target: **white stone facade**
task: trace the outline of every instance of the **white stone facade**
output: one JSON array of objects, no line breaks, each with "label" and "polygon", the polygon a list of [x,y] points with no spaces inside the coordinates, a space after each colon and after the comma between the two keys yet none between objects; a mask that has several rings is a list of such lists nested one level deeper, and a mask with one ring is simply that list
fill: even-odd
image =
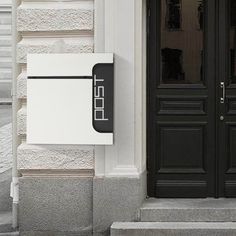
[{"label": "white stone facade", "polygon": [[[145,55],[145,40],[146,36],[145,27],[145,11],[146,7],[145,0],[47,0],[43,1],[33,0],[17,0],[21,3],[18,8],[17,27],[19,38],[16,61],[20,69],[17,75],[17,99],[20,105],[17,116],[17,134],[20,139],[20,143],[17,150],[17,169],[22,175],[19,179],[19,218],[21,235],[30,235],[34,231],[46,235],[80,235],[81,231],[85,235],[108,235],[109,229],[113,222],[119,220],[136,220],[138,216],[137,211],[146,195],[146,159],[145,96],[146,66]],[[30,145],[26,144],[27,96],[27,53],[59,53],[59,48],[64,53],[84,53],[91,52],[114,53],[115,65],[114,75],[115,81],[114,90],[114,145],[109,146],[53,145]],[[68,213],[74,221],[68,224]]]},{"label": "white stone facade", "polygon": [[[27,53],[53,53],[57,48],[57,44],[63,42],[63,52],[68,53],[84,53],[96,51],[97,52],[115,52],[115,144],[111,147],[95,147],[94,168],[97,176],[139,176],[145,169],[146,158],[145,147],[145,69],[145,57],[143,49],[145,44],[145,24],[143,15],[144,1],[133,1],[98,0],[52,1],[43,2],[23,0],[18,8],[17,28],[21,38],[17,46],[17,61],[21,68],[21,72],[18,76],[17,81],[17,96],[21,106],[18,112],[18,135],[25,140],[26,132],[26,120],[27,96],[26,79],[27,75],[26,66]],[[17,157],[22,159],[22,154]],[[22,148],[27,148],[25,144]],[[78,151],[82,148],[78,146]],[[21,164],[21,159],[17,161]]]},{"label": "white stone facade", "polygon": [[17,11],[17,28],[21,39],[17,46],[17,61],[21,68],[21,72],[17,79],[17,97],[21,105],[18,112],[17,127],[17,133],[23,143],[18,148],[18,170],[81,170],[90,170],[94,169],[94,147],[84,147],[76,146],[70,147],[66,146],[60,147],[55,146],[51,147],[27,145],[24,141],[26,137],[27,101],[27,85],[26,81],[27,75],[27,53],[51,53],[55,52],[58,43],[63,42],[63,53],[88,53],[94,51],[94,2],[91,0],[86,1],[82,0],[74,1],[47,1],[43,2],[33,1],[26,1],[22,0]]},{"label": "white stone facade", "polygon": [[23,2],[18,9],[18,30],[21,31],[41,32],[48,31],[46,32],[65,31],[81,31],[86,30],[93,31],[93,8],[81,3],[84,1],[79,1],[72,3],[65,2],[62,4],[57,2],[53,3],[43,3],[33,4],[29,2]]},{"label": "white stone facade", "polygon": [[78,168],[82,170],[93,170],[94,166],[94,148],[90,147],[85,147],[78,149],[78,147],[71,146],[69,147],[60,146],[60,147],[51,146],[47,146],[27,145],[23,142],[18,149],[18,168],[20,171],[27,170],[47,170],[51,169],[56,170],[65,170],[63,169],[72,170],[78,170]]}]

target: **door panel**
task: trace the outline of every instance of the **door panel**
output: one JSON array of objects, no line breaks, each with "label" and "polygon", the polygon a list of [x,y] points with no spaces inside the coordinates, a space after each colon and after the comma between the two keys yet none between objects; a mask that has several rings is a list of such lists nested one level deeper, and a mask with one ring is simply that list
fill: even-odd
[{"label": "door panel", "polygon": [[[219,49],[219,76],[218,81],[219,113],[217,116],[217,121],[219,129],[219,157],[219,196],[232,197],[236,197],[236,59],[236,18],[236,0],[219,0]],[[219,84],[224,83],[225,87],[225,92],[221,85]],[[224,102],[220,101],[223,97]]]},{"label": "door panel", "polygon": [[154,197],[200,197],[215,196],[216,189],[215,178],[216,161],[215,157],[216,153],[215,141],[216,137],[215,109],[216,99],[215,88],[216,84],[215,67],[215,0],[204,1],[194,0],[164,0],[160,1],[150,0],[149,5],[150,15],[149,19],[148,52],[148,137],[148,184],[149,196]]}]

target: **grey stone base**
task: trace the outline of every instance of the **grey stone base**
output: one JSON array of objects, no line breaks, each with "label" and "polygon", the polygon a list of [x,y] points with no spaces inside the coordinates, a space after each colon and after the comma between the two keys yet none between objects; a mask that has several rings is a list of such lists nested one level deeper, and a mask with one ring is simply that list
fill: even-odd
[{"label": "grey stone base", "polygon": [[113,222],[118,221],[136,221],[140,219],[139,210],[146,195],[146,173],[137,178],[108,178],[76,177],[24,177],[20,178],[20,195],[19,214],[20,236],[84,236],[94,235],[99,236],[109,235],[109,229]]},{"label": "grey stone base", "polygon": [[110,227],[113,222],[120,221],[138,221],[140,216],[139,215],[139,210],[146,195],[146,173],[144,173],[138,178],[94,178],[93,185],[93,234],[97,236],[101,236],[110,235]]},{"label": "grey stone base", "polygon": [[20,236],[90,236],[90,235],[92,236],[92,233],[90,232],[85,233],[79,232],[81,233],[77,232],[78,233],[72,232],[63,232],[59,231],[61,232],[53,231],[25,231],[27,232],[22,232],[21,231]]},{"label": "grey stone base", "polygon": [[45,236],[49,235],[52,236],[88,235],[92,235],[92,178],[88,177],[87,178],[77,177],[24,177],[20,179],[20,192],[19,215],[19,219],[20,235],[27,236]]}]

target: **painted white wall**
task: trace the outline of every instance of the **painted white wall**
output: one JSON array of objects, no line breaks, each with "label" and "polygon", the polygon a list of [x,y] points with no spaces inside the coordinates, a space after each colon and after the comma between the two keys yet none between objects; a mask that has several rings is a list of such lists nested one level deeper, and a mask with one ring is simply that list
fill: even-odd
[{"label": "painted white wall", "polygon": [[145,53],[145,11],[145,2],[142,0],[95,0],[95,51],[111,52],[115,54],[115,122],[114,139],[115,145],[110,147],[96,147],[95,168],[95,176],[127,176],[129,177],[137,176],[145,170],[146,156],[145,119],[146,115],[145,108]]}]

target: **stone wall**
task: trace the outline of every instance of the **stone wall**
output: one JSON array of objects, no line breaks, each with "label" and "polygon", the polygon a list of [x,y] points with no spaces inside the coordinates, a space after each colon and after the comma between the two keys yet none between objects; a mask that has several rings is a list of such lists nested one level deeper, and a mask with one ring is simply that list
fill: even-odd
[{"label": "stone wall", "polygon": [[[21,176],[20,181],[19,220],[21,235],[88,235],[92,233],[92,188],[94,169],[94,146],[30,145],[26,144],[27,96],[27,53],[53,53],[59,45],[63,45],[63,53],[88,53],[93,52],[94,46],[94,4],[92,0],[56,1],[36,1],[22,0],[17,12],[17,28],[21,39],[17,46],[17,62],[20,67],[21,72],[17,79],[17,97],[21,106],[18,112],[17,130],[21,143],[18,148],[17,158],[18,160],[18,169]],[[41,96],[44,96],[43,90]]]},{"label": "stone wall", "polygon": [[[58,43],[63,41],[65,53],[86,53],[93,52],[94,45],[93,38],[94,25],[93,20],[94,16],[93,1],[77,0],[79,1],[59,1],[61,2],[51,1],[42,2],[34,1],[22,1],[18,9],[17,26],[22,40],[17,44],[17,61],[20,65],[21,69],[21,73],[17,79],[17,95],[22,107],[18,112],[18,134],[22,140],[22,144],[18,149],[18,155],[19,171],[23,168],[33,169],[40,168],[45,165],[46,158],[52,159],[52,151],[47,151],[47,147],[41,147],[41,155],[39,159],[36,154],[40,147],[26,145],[24,140],[26,139],[27,101],[27,88],[26,84],[27,70],[27,53],[54,53]],[[83,147],[58,147],[54,146],[52,150],[64,158],[68,157],[72,163],[69,166],[66,160],[64,167],[60,159],[54,160],[55,166],[51,165],[47,167],[50,169],[57,169],[59,164],[61,169],[70,169],[72,165],[74,170],[82,168],[93,169],[93,147],[90,147],[90,152],[86,146],[83,152]],[[87,164],[77,161],[80,156],[84,157],[84,152],[89,155]],[[74,154],[77,157],[73,159]],[[27,164],[24,163],[26,160]],[[40,164],[40,159],[42,163]]]},{"label": "stone wall", "polygon": [[[95,148],[91,146],[39,145],[30,145],[26,144],[27,94],[26,80],[27,74],[27,53],[53,53],[59,46],[64,48],[64,52],[85,53],[94,51],[94,2],[90,0],[46,0],[42,1],[36,0],[22,0],[21,4],[18,9],[18,29],[21,39],[17,46],[17,61],[21,68],[21,72],[17,79],[18,88],[17,93],[21,106],[18,112],[18,134],[22,141],[18,149],[18,169],[22,176],[19,182],[20,195],[19,204],[19,220],[21,236],[51,236],[92,235],[100,236],[109,235],[109,229],[113,221],[128,221],[139,220],[139,208],[146,195],[146,174],[139,165],[141,163],[136,148],[136,140],[141,128],[135,129],[135,104],[141,95],[135,93],[135,89],[142,73],[135,70],[143,67],[137,61],[138,50],[142,49],[142,45],[136,44],[137,40],[135,26],[137,16],[134,14],[138,0],[115,0],[97,1],[95,5],[97,10],[100,3],[102,9],[100,13],[96,10],[96,51],[115,52],[115,145],[107,147],[96,148],[96,168],[96,172],[94,177],[95,161]],[[102,38],[99,47],[98,37]],[[137,108],[138,118],[141,114]]]}]

